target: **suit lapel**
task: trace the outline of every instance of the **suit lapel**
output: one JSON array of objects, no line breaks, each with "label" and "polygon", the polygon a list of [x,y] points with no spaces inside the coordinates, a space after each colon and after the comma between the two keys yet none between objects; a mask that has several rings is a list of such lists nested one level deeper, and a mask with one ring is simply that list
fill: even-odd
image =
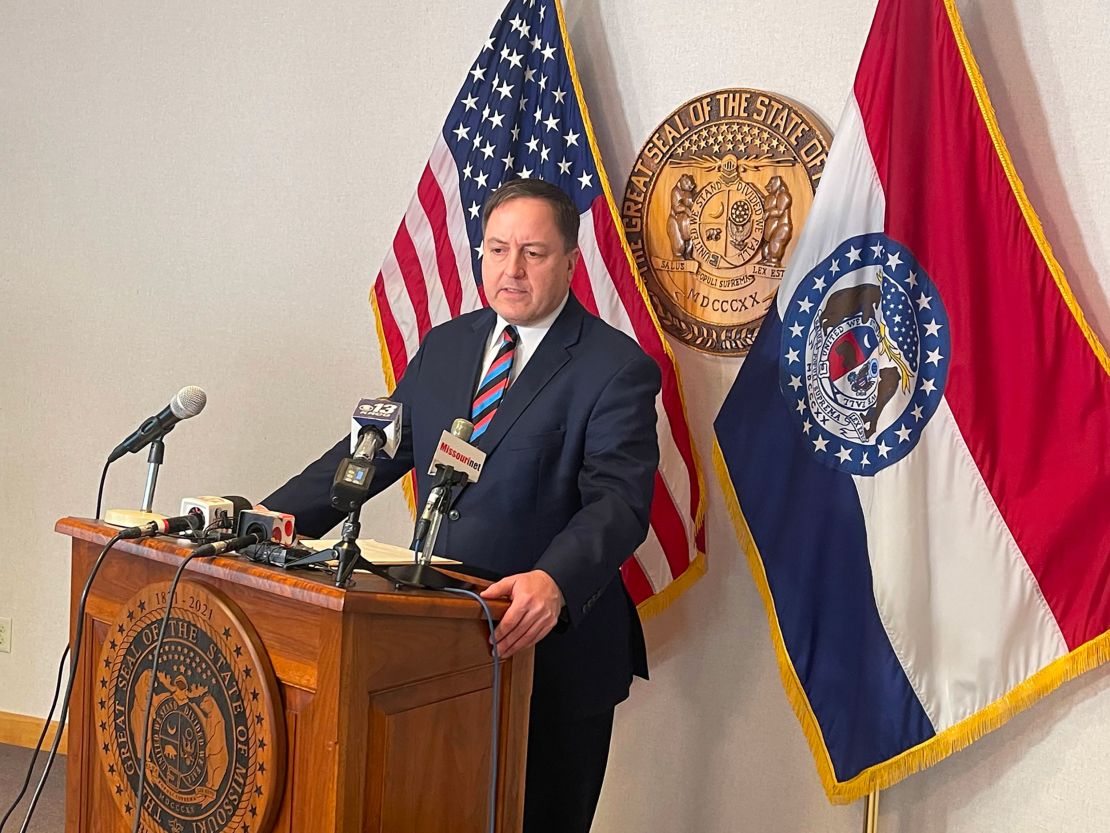
[{"label": "suit lapel", "polygon": [[569,347],[577,342],[580,335],[584,311],[572,293],[568,298],[566,306],[547,333],[521,373],[508,389],[489,427],[481,438],[479,447],[488,454],[492,454],[515,422],[543,388],[570,359]]},{"label": "suit lapel", "polygon": [[491,329],[496,321],[496,314],[487,309],[485,314],[477,316],[470,330],[465,333],[464,341],[457,344],[457,356],[461,359],[456,366],[457,370],[448,373],[438,397],[451,415],[443,428],[450,430],[452,420],[459,418],[470,419],[474,392],[484,368],[482,364]]}]

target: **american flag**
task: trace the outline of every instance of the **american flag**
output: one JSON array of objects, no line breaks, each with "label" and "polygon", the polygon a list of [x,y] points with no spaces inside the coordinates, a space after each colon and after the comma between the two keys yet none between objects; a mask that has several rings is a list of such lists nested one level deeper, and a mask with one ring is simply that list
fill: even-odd
[{"label": "american flag", "polygon": [[558,0],[512,0],[503,12],[471,67],[448,116],[372,290],[371,297],[383,345],[383,363],[388,383],[394,385],[427,332],[436,324],[486,305],[481,283],[481,210],[487,196],[505,179],[533,177],[557,184],[570,194],[581,213],[580,258],[571,286],[582,306],[636,340],[662,369],[663,385],[657,403],[660,457],[648,539],[622,567],[623,580],[642,613],[654,613],[705,571],[702,488],[673,358],[663,340],[628,249],[589,122]]}]

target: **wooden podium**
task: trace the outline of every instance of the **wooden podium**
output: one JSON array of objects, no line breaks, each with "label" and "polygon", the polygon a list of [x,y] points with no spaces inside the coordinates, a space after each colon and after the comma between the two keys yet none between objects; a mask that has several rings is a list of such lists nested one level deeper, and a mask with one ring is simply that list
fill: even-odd
[{"label": "wooden podium", "polygon": [[[158,805],[145,803],[161,820],[143,829],[199,833],[228,829],[248,833],[286,832],[479,833],[486,830],[491,751],[492,673],[487,624],[474,599],[422,591],[397,591],[377,577],[357,573],[352,588],[336,589],[325,574],[282,570],[235,557],[197,559],[188,566],[173,605],[175,647],[164,647],[158,675],[140,674],[141,661],[132,662],[155,625],[139,626],[191,547],[171,538],[118,542],[104,562],[90,592],[70,709],[66,829],[72,833],[128,833],[133,793],[121,771],[128,765],[126,727],[138,726],[144,713],[133,706],[154,686],[148,770]],[[496,830],[509,833],[521,831],[532,655],[529,651],[502,664]],[[76,632],[76,606],[94,559],[117,529],[89,520],[65,518],[55,528],[72,539],[71,636]],[[274,742],[255,739],[266,713],[274,716]],[[272,680],[274,698],[267,713],[262,675]],[[263,675],[233,668],[253,657]],[[112,688],[126,677],[140,695]],[[239,641],[225,621],[245,624]],[[210,626],[211,634],[194,629],[190,621]],[[491,605],[496,618],[505,611],[503,603]]]}]

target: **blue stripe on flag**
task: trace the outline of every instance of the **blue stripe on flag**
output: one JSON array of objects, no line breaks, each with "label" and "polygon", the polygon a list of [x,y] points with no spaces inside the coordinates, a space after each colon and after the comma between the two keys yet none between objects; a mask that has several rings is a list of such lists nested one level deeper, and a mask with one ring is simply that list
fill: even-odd
[{"label": "blue stripe on flag", "polygon": [[874,598],[863,515],[852,477],[823,465],[815,458],[779,390],[778,365],[782,325],[773,306],[714,424],[717,438],[741,507],[762,559],[785,645],[819,724],[838,780],[845,781],[936,734],[907,678],[883,628]]}]

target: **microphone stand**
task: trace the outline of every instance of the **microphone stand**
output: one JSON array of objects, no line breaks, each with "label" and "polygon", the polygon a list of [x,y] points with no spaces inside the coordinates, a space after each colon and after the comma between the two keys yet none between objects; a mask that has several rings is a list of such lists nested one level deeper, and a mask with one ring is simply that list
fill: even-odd
[{"label": "microphone stand", "polygon": [[143,501],[141,511],[149,513],[152,511],[152,503],[160,466],[163,462],[165,448],[163,440],[159,437],[151,442],[148,454],[148,470]]},{"label": "microphone stand", "polygon": [[333,481],[331,492],[331,505],[335,508],[348,513],[342,527],[341,540],[334,547],[316,552],[288,562],[283,566],[288,569],[324,563],[334,558],[338,560],[335,585],[340,588],[346,585],[354,569],[363,569],[383,577],[384,570],[372,564],[362,556],[357,542],[361,526],[360,515],[363,505],[368,498],[369,488],[375,469],[368,456],[357,456],[341,461]]},{"label": "microphone stand", "polygon": [[434,507],[430,525],[414,564],[392,566],[385,570],[388,577],[398,587],[440,590],[448,588],[470,589],[474,585],[450,576],[430,566],[435,544],[443,518],[451,504],[452,491],[454,483],[449,479],[443,486],[443,491],[439,500]]},{"label": "microphone stand", "polygon": [[334,559],[338,560],[335,586],[342,587],[347,583],[354,569],[364,569],[386,579],[385,571],[362,557],[360,549],[357,542],[361,527],[360,516],[361,504],[351,509],[342,525],[341,540],[331,548],[314,552],[288,562],[284,566],[285,570],[325,563]]},{"label": "microphone stand", "polygon": [[342,527],[341,541],[332,548],[338,559],[338,565],[335,585],[340,588],[347,583],[353,570],[357,568],[367,570],[380,576],[383,571],[362,557],[357,541],[361,525],[360,520],[361,504],[349,513]]}]

